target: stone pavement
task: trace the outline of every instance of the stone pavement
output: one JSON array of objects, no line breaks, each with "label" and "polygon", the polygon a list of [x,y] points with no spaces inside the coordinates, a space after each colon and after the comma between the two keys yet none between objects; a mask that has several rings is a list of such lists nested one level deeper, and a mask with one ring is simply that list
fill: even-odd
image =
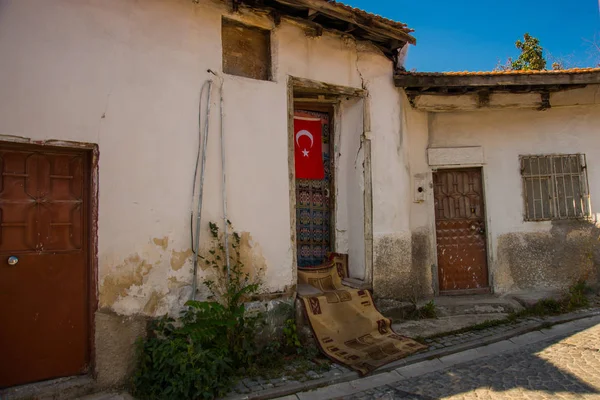
[{"label": "stone pavement", "polygon": [[398,368],[393,371],[290,396],[281,399],[310,400],[333,399],[356,400],[387,399],[516,399],[600,399],[600,316],[595,316],[532,332],[489,345]]},{"label": "stone pavement", "polygon": [[[563,320],[568,320],[600,310],[596,307],[576,311],[572,313],[557,317],[529,317],[520,319],[514,323],[495,326],[480,330],[450,335],[432,339],[425,339],[424,342],[429,346],[427,350],[382,368],[386,370],[429,357],[435,357],[487,344],[533,330],[548,322],[559,323]],[[245,378],[236,385],[233,390],[225,399],[230,400],[263,399],[271,398],[304,390],[359,378],[357,373],[337,364],[332,364],[330,371],[323,372],[318,370],[316,365],[301,372],[295,371],[283,371],[282,375],[268,379],[264,377]]]},{"label": "stone pavement", "polygon": [[285,387],[302,387],[304,382],[322,379],[323,380],[332,381],[351,372],[350,370],[337,364],[329,363],[321,367],[309,361],[309,365],[298,368],[293,365],[286,367],[280,376],[268,378],[262,377],[245,378],[239,381],[228,397],[237,397],[241,395],[253,393],[259,393],[271,389]]},{"label": "stone pavement", "polygon": [[[473,349],[493,343],[500,342],[486,347],[491,349],[496,345],[506,345],[506,339],[544,327],[544,324],[560,324],[564,322],[600,314],[599,301],[592,304],[590,308],[556,317],[549,317],[545,318],[533,317],[521,319],[514,323],[496,326],[480,330],[446,336],[433,339],[425,339],[426,343],[430,346],[427,350],[381,368],[378,373],[362,379],[389,379],[389,371],[408,366],[418,368],[429,368],[436,365],[423,360],[451,357],[453,353],[467,352]],[[337,364],[331,364],[329,368],[309,363],[298,368],[290,366],[276,376],[245,378],[238,382],[231,393],[225,398],[229,400],[270,399],[321,387],[334,385],[342,382],[357,381],[359,377],[357,373]],[[402,389],[383,385],[372,389],[379,397],[374,398],[393,399],[398,398],[415,399],[426,398],[413,393],[404,395]],[[365,396],[376,396],[372,393],[365,393]],[[110,400],[110,397],[103,397],[102,400]],[[289,398],[297,399],[296,395]]]}]

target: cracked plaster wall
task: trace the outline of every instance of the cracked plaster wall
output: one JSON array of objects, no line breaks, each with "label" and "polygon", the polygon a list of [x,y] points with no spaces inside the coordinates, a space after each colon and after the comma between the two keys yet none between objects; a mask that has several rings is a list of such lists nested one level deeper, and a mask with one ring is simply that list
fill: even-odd
[{"label": "cracked plaster wall", "polygon": [[[598,230],[594,222],[565,221],[523,222],[523,197],[518,156],[529,154],[558,154],[585,153],[588,161],[588,175],[594,219],[598,217],[597,201],[600,197],[600,187],[597,183],[600,176],[600,140],[597,133],[600,122],[600,106],[588,104],[597,96],[599,85],[592,85],[585,89],[579,89],[554,95],[557,104],[570,106],[541,111],[533,110],[507,110],[435,113],[429,114],[429,139],[415,147],[411,146],[411,151],[421,154],[427,149],[422,146],[447,147],[481,146],[484,154],[483,170],[487,218],[488,245],[492,282],[495,293],[537,289],[564,289],[581,277],[593,284],[597,283],[599,263],[598,252]],[[412,219],[420,218],[433,232],[433,200],[430,195],[425,202],[426,208],[417,213],[413,212]],[[430,174],[430,169],[425,165],[423,157],[417,170]]]},{"label": "cracked plaster wall", "polygon": [[[225,120],[229,218],[246,239],[243,250],[251,268],[264,269],[264,291],[271,293],[292,291],[296,280],[290,236],[289,183],[287,161],[287,79],[288,75],[370,90],[372,105],[372,137],[378,142],[372,152],[392,150],[392,164],[379,162],[373,166],[381,199],[403,189],[402,179],[391,178],[390,169],[403,164],[397,162],[399,97],[392,80],[392,63],[371,46],[328,33],[318,38],[307,38],[301,28],[285,20],[277,28],[269,18],[245,13],[231,14],[222,2],[202,1],[197,5],[189,0],[108,2],[100,0],[39,2],[32,0],[4,3],[0,17],[0,50],[3,54],[0,101],[0,139],[13,140],[18,137],[36,140],[60,139],[99,144],[98,284],[100,308],[123,315],[156,315],[176,311],[189,296],[191,273],[189,226],[191,186],[198,139],[198,104],[200,87],[206,79],[214,79],[203,210],[203,238],[208,238],[207,221],[217,221],[221,215],[221,165],[218,135],[218,80],[206,72],[209,68],[221,74],[221,15],[272,30],[273,81],[261,81],[224,75]],[[345,192],[349,197],[362,194],[362,157],[355,141],[350,141],[346,179],[359,181]],[[346,213],[349,248],[362,238],[361,198],[353,203]],[[342,129],[343,134],[361,135],[362,117],[357,106],[345,101],[344,108],[353,109],[353,122]],[[400,216],[378,218],[381,224],[403,225]],[[397,199],[382,201],[381,206],[400,203]],[[388,194],[387,183],[399,186]]]},{"label": "cracked plaster wall", "polygon": [[[373,277],[374,293],[376,297],[406,300],[433,295],[433,279],[432,268],[433,262],[431,219],[428,212],[430,202],[414,202],[413,176],[417,175],[427,182],[430,176],[426,155],[428,139],[428,113],[413,110],[404,96],[399,94],[395,110],[397,119],[393,125],[398,127],[391,135],[373,140],[373,155],[374,175],[373,179],[374,203],[374,266]],[[426,184],[424,195],[427,200],[431,195],[431,188]]]}]

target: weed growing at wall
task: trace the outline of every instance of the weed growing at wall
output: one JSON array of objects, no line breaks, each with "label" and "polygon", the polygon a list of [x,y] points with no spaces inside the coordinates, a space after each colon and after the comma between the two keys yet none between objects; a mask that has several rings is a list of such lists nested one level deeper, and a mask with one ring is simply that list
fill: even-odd
[{"label": "weed growing at wall", "polygon": [[134,396],[146,399],[212,399],[226,394],[234,381],[235,375],[256,363],[258,352],[255,343],[256,328],[261,319],[261,314],[249,315],[244,304],[260,290],[260,281],[246,272],[240,258],[240,236],[234,232],[232,241],[229,274],[226,267],[223,239],[216,224],[211,223],[210,228],[213,239],[213,244],[206,257],[200,257],[207,266],[211,267],[214,276],[204,282],[212,294],[207,301],[189,301],[178,319],[166,316],[152,323],[148,337],[138,342],[138,355],[137,366],[132,382]]},{"label": "weed growing at wall", "polygon": [[412,302],[414,308],[406,317],[406,319],[432,319],[437,318],[437,308],[435,304],[434,300],[431,300],[422,307],[418,307],[416,299],[415,298]]}]

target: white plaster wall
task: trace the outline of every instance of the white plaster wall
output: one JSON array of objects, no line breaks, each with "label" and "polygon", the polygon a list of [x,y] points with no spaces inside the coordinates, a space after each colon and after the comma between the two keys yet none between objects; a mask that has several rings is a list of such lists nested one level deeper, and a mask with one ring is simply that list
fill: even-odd
[{"label": "white plaster wall", "polygon": [[[487,215],[487,230],[492,274],[505,273],[497,270],[497,256],[498,238],[504,234],[513,233],[537,232],[548,233],[552,227],[552,222],[524,222],[522,186],[520,171],[519,155],[534,154],[555,154],[586,153],[588,162],[588,172],[593,212],[598,213],[598,200],[600,196],[600,187],[597,183],[600,178],[600,164],[597,160],[600,149],[600,105],[572,105],[590,101],[598,92],[598,87],[593,85],[586,89],[559,95],[563,103],[570,107],[558,107],[542,111],[523,109],[429,113],[428,140],[423,139],[423,128],[428,125],[424,117],[419,125],[410,129],[411,173],[431,173],[424,150],[428,147],[448,147],[481,146],[484,154],[483,172]],[[434,232],[433,199],[430,195],[425,203],[413,205],[411,215],[413,229],[429,225]],[[512,285],[510,276],[497,276],[496,291],[501,292],[520,289]],[[424,114],[413,110],[408,114]],[[541,288],[545,282],[539,282]]]},{"label": "white plaster wall", "polygon": [[522,186],[520,171],[519,155],[534,154],[560,154],[583,153],[588,155],[588,174],[593,208],[596,209],[594,199],[600,199],[600,186],[594,184],[600,177],[600,163],[593,161],[600,152],[600,106],[582,106],[574,108],[555,108],[544,111],[522,110],[514,110],[471,113],[454,113],[434,114],[430,128],[430,146],[436,147],[483,146],[485,161],[484,169],[488,217],[491,221],[494,236],[509,232],[542,230],[550,227],[550,223],[538,222],[523,222],[523,209]]},{"label": "white plaster wall", "polygon": [[[33,0],[0,0],[0,134],[4,139],[15,136],[38,140],[58,139],[94,143],[99,145],[99,278],[101,307],[109,307],[123,314],[161,314],[186,300],[191,267],[189,225],[191,186],[198,139],[198,106],[200,86],[211,77],[207,69],[221,73],[221,15],[228,13],[224,5],[203,0],[197,5],[190,0],[59,0],[42,2]],[[391,62],[368,47],[360,48],[351,40],[328,34],[316,39],[306,38],[301,29],[284,21],[277,29],[268,18],[237,15],[229,16],[272,29],[273,79],[272,83],[224,75],[226,148],[229,212],[236,229],[251,234],[249,244],[253,262],[265,269],[265,291],[282,291],[295,283],[290,229],[287,136],[287,75],[355,87],[366,86],[372,96],[373,154],[379,154],[373,164],[376,192],[375,231],[406,230],[408,226],[398,194],[405,188],[404,178],[393,171],[407,171],[401,155],[398,93],[393,86]],[[216,220],[221,216],[221,185],[218,131],[218,85],[213,89],[213,111],[208,149],[203,221]]]},{"label": "white plaster wall", "polygon": [[364,223],[364,153],[361,143],[361,137],[363,130],[363,111],[364,101],[360,98],[341,101],[338,122],[340,132],[335,145],[336,159],[336,201],[337,205],[336,214],[336,251],[348,254],[349,272],[351,278],[365,279],[365,246]]}]

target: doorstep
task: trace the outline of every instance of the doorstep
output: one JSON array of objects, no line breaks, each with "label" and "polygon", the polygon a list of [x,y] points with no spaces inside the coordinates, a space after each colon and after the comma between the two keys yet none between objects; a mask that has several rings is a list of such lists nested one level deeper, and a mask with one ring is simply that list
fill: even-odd
[{"label": "doorstep", "polygon": [[61,378],[18,386],[0,390],[0,400],[19,400],[24,399],[47,400],[63,400],[79,398],[85,395],[92,393],[97,390],[95,382],[90,376],[85,375],[81,376],[77,376]]}]

